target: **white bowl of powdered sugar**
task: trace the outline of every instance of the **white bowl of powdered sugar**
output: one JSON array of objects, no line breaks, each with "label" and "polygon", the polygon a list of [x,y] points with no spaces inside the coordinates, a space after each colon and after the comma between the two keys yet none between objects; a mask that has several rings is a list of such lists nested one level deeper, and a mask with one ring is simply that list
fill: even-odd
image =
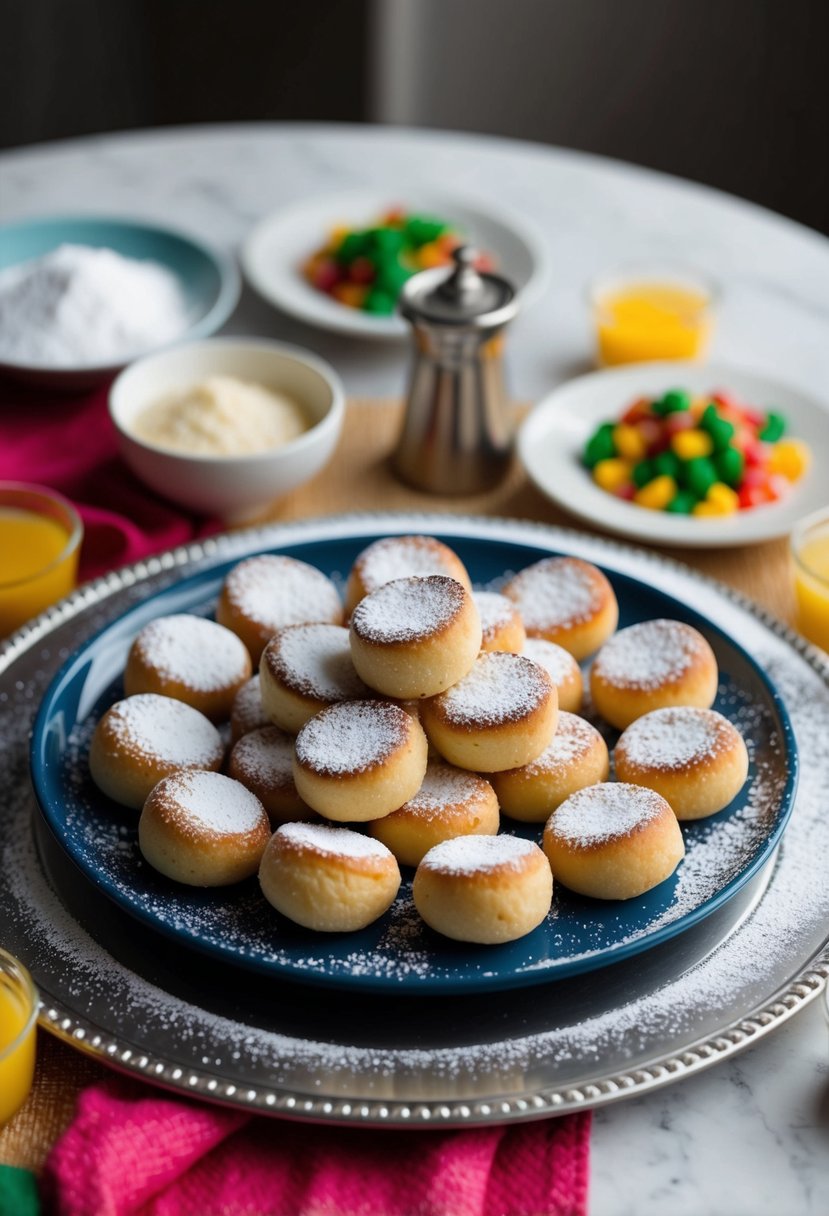
[{"label": "white bowl of powdered sugar", "polygon": [[86,388],[114,374],[132,359],[184,339],[211,335],[226,321],[238,298],[239,276],[234,261],[184,234],[143,222],[89,216],[33,219],[0,227],[0,370],[45,387],[74,390]]},{"label": "white bowl of powdered sugar", "polygon": [[137,361],[119,375],[110,389],[109,413],[118,432],[122,456],[136,475],[160,495],[198,513],[218,516],[230,523],[245,522],[261,514],[270,504],[316,475],[330,459],[339,438],[344,416],[344,392],[338,376],[328,364],[304,349],[264,339],[217,338],[200,342],[184,343]]}]

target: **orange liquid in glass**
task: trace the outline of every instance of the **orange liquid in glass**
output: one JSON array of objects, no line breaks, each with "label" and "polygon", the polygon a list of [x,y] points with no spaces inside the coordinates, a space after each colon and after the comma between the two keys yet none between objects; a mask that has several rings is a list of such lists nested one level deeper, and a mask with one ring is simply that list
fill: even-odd
[{"label": "orange liquid in glass", "polygon": [[597,305],[597,333],[599,362],[603,365],[614,365],[647,360],[670,359],[695,359],[704,354],[710,335],[709,297],[701,292],[676,285],[641,282],[602,296]]},{"label": "orange liquid in glass", "polygon": [[28,997],[23,988],[14,977],[0,973],[0,1125],[6,1122],[23,1104],[31,1088],[35,1059],[36,1025],[32,1023],[27,1033],[20,1037],[30,1019],[31,1009]]},{"label": "orange liquid in glass", "polygon": [[26,510],[0,506],[0,637],[5,636],[72,590],[76,582],[78,553],[77,548],[60,561],[70,535],[59,521]]},{"label": "orange liquid in glass", "polygon": [[798,552],[798,561],[795,568],[796,626],[803,636],[829,652],[829,532],[805,542]]}]

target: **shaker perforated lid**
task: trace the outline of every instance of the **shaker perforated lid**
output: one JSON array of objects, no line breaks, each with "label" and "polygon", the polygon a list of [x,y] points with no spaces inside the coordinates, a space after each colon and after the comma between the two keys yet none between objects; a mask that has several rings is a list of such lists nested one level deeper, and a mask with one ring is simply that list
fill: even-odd
[{"label": "shaker perforated lid", "polygon": [[448,269],[444,267],[421,272],[411,277],[403,286],[400,297],[400,311],[409,321],[481,329],[493,328],[507,323],[515,316],[518,306],[515,289],[506,279],[494,274],[478,271],[474,264],[478,253],[469,246],[459,246],[453,253],[454,267]]}]

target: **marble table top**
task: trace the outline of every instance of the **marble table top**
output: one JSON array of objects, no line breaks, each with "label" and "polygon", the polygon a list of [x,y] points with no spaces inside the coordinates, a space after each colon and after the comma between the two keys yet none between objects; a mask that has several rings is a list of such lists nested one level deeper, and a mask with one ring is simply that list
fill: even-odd
[{"label": "marble table top", "polygon": [[[381,128],[264,124],[183,129],[100,137],[0,153],[0,222],[36,215],[87,212],[131,215],[188,229],[224,248],[235,249],[252,225],[267,212],[326,190],[377,188],[404,199],[409,183],[457,190],[515,208],[534,220],[548,242],[552,273],[546,295],[515,322],[509,337],[509,378],[514,397],[532,401],[591,364],[591,338],[583,291],[591,278],[617,263],[645,259],[690,264],[715,276],[724,287],[712,358],[776,375],[829,402],[829,240],[745,202],[687,182],[578,153],[494,138]],[[829,1211],[829,1036],[821,1002],[816,1001],[757,1047],[682,1083],[596,1113],[590,1216],[798,1216]],[[336,364],[351,395],[395,395],[405,387],[406,347],[356,341],[312,330],[272,310],[247,289],[226,331],[276,337],[310,346]]]}]

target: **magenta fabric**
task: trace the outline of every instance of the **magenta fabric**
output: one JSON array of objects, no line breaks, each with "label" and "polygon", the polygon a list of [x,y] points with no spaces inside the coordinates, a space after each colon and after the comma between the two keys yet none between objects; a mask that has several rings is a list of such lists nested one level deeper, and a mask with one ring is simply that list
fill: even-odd
[{"label": "magenta fabric", "polygon": [[455,1216],[586,1216],[588,1191],[590,1112],[525,1124],[456,1131],[396,1131],[332,1128],[281,1121],[177,1099],[129,1082],[114,1080],[87,1089],[80,1097],[75,1119],[51,1152],[41,1181],[47,1210],[59,1216]]},{"label": "magenta fabric", "polygon": [[150,555],[217,531],[219,522],[190,515],[155,495],[133,476],[118,456],[117,436],[107,413],[107,386],[81,396],[47,394],[8,382],[0,384],[0,480],[34,483],[60,491],[74,503],[83,519],[85,532],[79,576],[82,581]]}]

